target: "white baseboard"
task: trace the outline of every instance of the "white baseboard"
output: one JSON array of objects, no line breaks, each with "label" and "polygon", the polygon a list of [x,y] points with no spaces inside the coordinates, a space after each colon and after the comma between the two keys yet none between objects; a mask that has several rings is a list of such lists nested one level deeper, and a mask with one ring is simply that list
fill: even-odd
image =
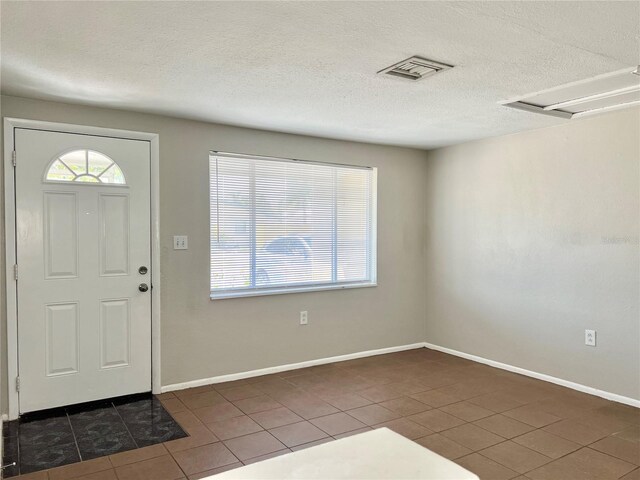
[{"label": "white baseboard", "polygon": [[640,400],[605,391],[577,383],[518,367],[477,356],[426,342],[423,344],[427,348],[435,350],[484,364],[501,369],[520,374],[555,384],[620,403],[640,408]]},{"label": "white baseboard", "polygon": [[271,367],[243,372],[212,377],[173,384],[163,386],[161,389],[162,393],[189,388],[243,379],[313,366],[384,354],[420,348],[425,347],[423,342],[400,346],[377,349],[330,357]]},{"label": "white baseboard", "polygon": [[605,391],[559,378],[477,356],[426,342],[421,342],[407,345],[371,350],[295,363],[236,373],[212,377],[174,384],[166,385],[161,388],[162,393],[178,390],[248,378],[331,363],[402,351],[425,347],[494,367],[559,385],[582,392],[600,397],[620,403],[640,408],[640,400]]}]

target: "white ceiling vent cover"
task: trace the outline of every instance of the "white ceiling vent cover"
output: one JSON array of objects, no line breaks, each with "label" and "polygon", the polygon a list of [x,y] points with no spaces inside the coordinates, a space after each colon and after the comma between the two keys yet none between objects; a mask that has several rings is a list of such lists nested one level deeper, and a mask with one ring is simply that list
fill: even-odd
[{"label": "white ceiling vent cover", "polygon": [[506,106],[526,111],[570,119],[640,105],[640,78],[638,74],[640,67],[633,67],[571,83],[501,103]]},{"label": "white ceiling vent cover", "polygon": [[453,66],[427,59],[417,56],[413,56],[379,71],[378,74],[383,74],[414,81],[422,79],[448,69],[453,68]]}]

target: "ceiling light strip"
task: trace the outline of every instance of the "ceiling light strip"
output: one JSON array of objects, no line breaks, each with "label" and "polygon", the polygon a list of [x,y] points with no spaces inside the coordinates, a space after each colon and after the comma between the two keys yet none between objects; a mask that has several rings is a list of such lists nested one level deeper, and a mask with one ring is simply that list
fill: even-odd
[{"label": "ceiling light strip", "polygon": [[637,105],[640,105],[640,99],[635,101],[625,103],[613,105],[599,108],[585,111],[576,113],[573,114],[572,118],[579,118],[587,116],[605,112],[618,110],[630,107]]},{"label": "ceiling light strip", "polygon": [[521,101],[526,102],[527,100],[540,95],[550,93],[569,88],[579,86],[593,82],[607,79],[611,77],[616,77],[637,71],[639,67],[634,66],[596,76],[589,78],[538,91],[501,101],[499,103],[503,105],[506,105]]},{"label": "ceiling light strip", "polygon": [[565,107],[577,105],[591,101],[609,98],[632,92],[640,91],[640,84],[631,86],[610,91],[577,98],[553,104],[543,107],[545,111],[561,109]]},{"label": "ceiling light strip", "polygon": [[525,103],[527,102],[518,101],[513,103],[504,104],[504,106],[520,110],[536,113],[567,119],[570,119],[575,115],[569,112],[558,110],[545,111],[542,107],[535,105]]}]

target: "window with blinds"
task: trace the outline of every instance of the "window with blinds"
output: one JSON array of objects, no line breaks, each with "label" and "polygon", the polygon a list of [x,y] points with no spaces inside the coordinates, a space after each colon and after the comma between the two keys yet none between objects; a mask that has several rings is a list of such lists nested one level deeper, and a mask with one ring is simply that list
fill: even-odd
[{"label": "window with blinds", "polygon": [[211,298],[221,298],[376,285],[376,170],[371,168],[211,152],[210,157],[210,217],[211,253],[210,264]]}]

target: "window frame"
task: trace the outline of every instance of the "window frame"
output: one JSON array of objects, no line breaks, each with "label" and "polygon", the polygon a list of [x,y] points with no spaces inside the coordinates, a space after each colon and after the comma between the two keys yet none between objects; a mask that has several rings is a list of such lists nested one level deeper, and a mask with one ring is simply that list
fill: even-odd
[{"label": "window frame", "polygon": [[[78,147],[64,150],[64,151],[51,159],[45,169],[43,177],[43,183],[48,184],[69,184],[85,186],[103,186],[125,188],[129,188],[124,171],[114,159],[102,152],[86,147]],[[84,151],[87,156],[86,173],[78,175],[61,159],[66,155],[78,151]],[[88,168],[88,153],[91,152],[101,155],[113,162],[97,176],[90,174]],[[75,175],[74,180],[53,180],[48,178],[51,169],[56,161],[60,161],[71,173]],[[123,183],[111,183],[101,181],[100,176],[112,167],[113,165],[122,173]],[[82,176],[89,176],[95,178],[98,182],[80,182],[76,179]]]},{"label": "window frame", "polygon": [[[210,182],[209,189],[209,281],[210,299],[215,300],[296,293],[376,287],[377,283],[377,167],[373,167],[358,165],[343,164],[335,162],[324,162],[258,155],[232,153],[211,150],[208,157],[209,173],[210,179],[214,158],[234,158],[248,160],[256,160],[301,163],[333,167],[342,167],[371,171],[371,190],[370,217],[369,246],[370,250],[369,273],[369,278],[365,280],[341,282],[337,281],[308,283],[299,283],[292,285],[282,285],[259,288],[254,287],[213,290],[211,283],[212,270],[211,259],[213,251],[211,234],[213,225],[213,194]],[[333,252],[334,262],[337,255],[337,250]]]}]

